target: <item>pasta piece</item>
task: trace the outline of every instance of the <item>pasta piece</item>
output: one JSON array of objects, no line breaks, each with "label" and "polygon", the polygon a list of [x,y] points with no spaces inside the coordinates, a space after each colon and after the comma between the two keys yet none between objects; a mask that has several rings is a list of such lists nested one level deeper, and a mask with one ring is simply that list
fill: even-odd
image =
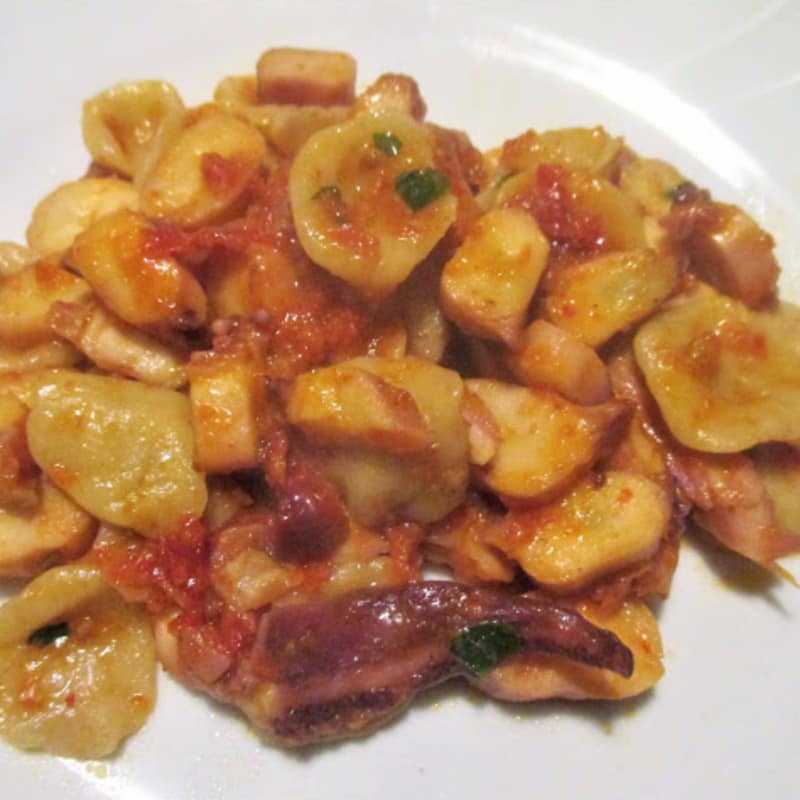
[{"label": "pasta piece", "polygon": [[502,209],[489,212],[481,217],[453,256],[445,265],[441,280],[441,295],[444,312],[466,333],[507,342],[514,341],[524,325],[527,309],[546,265],[549,252],[549,244],[536,222],[527,214],[519,210]]},{"label": "pasta piece", "polygon": [[185,107],[176,89],[169,82],[149,80],[115,84],[84,103],[81,124],[84,143],[94,162],[140,182],[167,142],[177,134],[183,122]]},{"label": "pasta piece", "polygon": [[126,603],[104,581],[98,569],[82,566],[71,566],[51,570],[36,579],[0,609],[0,733],[14,746],[27,750],[42,750],[62,756],[81,758],[101,758],[114,753],[125,738],[143,726],[154,704],[156,687],[156,663],[153,639],[144,609]]},{"label": "pasta piece", "polygon": [[546,390],[530,389],[486,379],[472,379],[465,382],[467,390],[476,394],[493,414],[500,431],[500,441],[494,457],[476,473],[484,485],[497,492],[506,503],[515,504],[546,501],[565,489],[589,469],[623,433],[628,420],[627,406],[617,401],[586,407],[577,406]]},{"label": "pasta piece", "polygon": [[90,547],[98,523],[50,482],[44,479],[41,485],[41,499],[35,509],[22,512],[0,508],[0,577],[26,577],[35,575],[56,563],[62,563],[83,554]]},{"label": "pasta piece", "polygon": [[238,117],[221,111],[211,109],[197,114],[165,149],[141,185],[141,208],[148,217],[184,225],[195,225],[219,220],[232,210],[253,178],[258,174],[266,155],[266,146],[258,130]]},{"label": "pasta piece", "polygon": [[639,695],[651,689],[663,675],[663,649],[656,618],[647,606],[640,602],[627,602],[611,616],[604,614],[600,607],[584,602],[576,606],[577,611],[591,622],[615,633],[633,654],[634,670],[631,676],[624,678],[609,670],[599,670],[575,663],[567,663],[555,656],[541,655],[518,657],[501,664],[481,681],[481,688],[492,696],[508,701],[530,701],[549,698],[618,700]]},{"label": "pasta piece", "polygon": [[119,319],[97,303],[90,301],[82,304],[59,303],[54,306],[49,317],[52,329],[61,336],[70,341],[96,365],[109,372],[139,380],[145,383],[170,389],[177,389],[183,386],[187,380],[185,367],[182,359],[172,350]]},{"label": "pasta piece", "polygon": [[543,313],[546,319],[592,347],[603,344],[615,334],[626,330],[652,313],[675,289],[678,276],[677,266],[672,258],[659,255],[650,248],[601,256],[584,263],[559,271],[550,284],[543,305]]},{"label": "pasta piece", "polygon": [[602,577],[646,560],[654,554],[668,531],[671,509],[668,497],[659,485],[641,475],[631,473],[608,471],[599,482],[588,476],[578,483],[561,499],[532,510],[509,514],[505,526],[496,528],[490,541],[521,566],[536,583],[554,594],[571,594],[581,591]]},{"label": "pasta piece", "polygon": [[94,222],[121,209],[137,210],[140,198],[131,183],[114,178],[98,178],[88,177],[64,184],[42,200],[35,208],[27,232],[27,240],[30,247],[41,256],[48,258],[58,258],[69,249],[78,235],[89,228]]},{"label": "pasta piece", "polygon": [[708,286],[698,285],[691,292],[681,296],[640,327],[634,339],[636,360],[672,434],[683,444],[696,450],[713,453],[734,453],[768,441],[800,441],[800,419],[794,411],[800,401],[800,355],[796,333],[800,318],[800,310],[789,304],[782,304],[774,311],[753,312],[736,300],[720,295]]},{"label": "pasta piece", "polygon": [[295,227],[304,250],[314,262],[371,296],[379,298],[386,295],[406,278],[414,267],[427,256],[455,219],[457,203],[444,176],[433,168],[432,142],[429,132],[411,118],[396,112],[378,115],[362,114],[343,124],[320,131],[308,140],[293,162],[290,175],[289,191]]},{"label": "pasta piece", "polygon": [[155,257],[148,252],[148,237],[152,227],[140,216],[130,211],[121,211],[99,221],[77,239],[71,251],[70,261],[85,278],[106,306],[123,320],[135,326],[160,334],[197,328],[205,322],[207,301],[203,289],[191,272],[173,258],[166,256]]},{"label": "pasta piece", "polygon": [[662,218],[670,211],[676,191],[685,179],[675,167],[663,161],[657,159],[635,158],[622,169],[620,177],[620,187],[622,191],[636,199],[649,217]]},{"label": "pasta piece", "polygon": [[20,511],[24,512],[34,510],[39,502],[39,472],[32,460],[27,445],[25,426],[28,410],[24,404],[12,395],[0,395],[0,508],[13,512]]},{"label": "pasta piece", "polygon": [[514,139],[508,141],[503,145],[500,168],[504,174],[520,172],[537,167],[542,164],[561,164],[571,169],[585,170],[604,178],[611,178],[624,149],[623,138],[610,136],[602,126],[591,128],[567,128],[550,130],[539,133],[531,130]]},{"label": "pasta piece", "polygon": [[36,254],[30,249],[22,245],[7,241],[0,241],[0,279],[8,277],[22,271],[37,260]]},{"label": "pasta piece", "polygon": [[423,360],[408,357],[399,360],[378,358],[356,358],[347,363],[353,367],[373,373],[386,382],[410,394],[433,437],[433,445],[420,452],[400,455],[355,448],[332,448],[324,459],[327,472],[344,493],[348,509],[360,523],[372,526],[399,519],[425,523],[443,517],[463,500],[468,477],[466,429],[459,410],[464,387],[458,374]]},{"label": "pasta piece", "polygon": [[586,256],[618,250],[634,250],[645,246],[644,216],[638,203],[610,182],[584,171],[571,171],[558,165],[542,164],[536,168],[508,177],[499,185],[493,202],[496,207],[520,208],[533,215],[556,250]]},{"label": "pasta piece", "polygon": [[594,350],[572,334],[542,319],[537,319],[524,330],[515,347],[508,355],[506,360],[514,376],[523,384],[528,386],[554,389],[570,401],[583,405],[599,404],[611,399],[611,387],[606,366]]},{"label": "pasta piece", "polygon": [[54,338],[50,328],[48,315],[53,304],[59,301],[74,302],[85,299],[91,294],[91,288],[86,281],[59,266],[43,261],[39,261],[16,274],[0,280],[0,343],[20,347],[27,347],[45,344]]},{"label": "pasta piece", "polygon": [[342,52],[285,48],[276,48],[265,51],[259,59],[256,67],[258,99],[263,103],[330,106],[350,104],[353,100],[356,74],[356,63],[352,57]]},{"label": "pasta piece", "polygon": [[81,359],[81,354],[69,343],[58,339],[54,339],[43,343],[22,348],[0,344],[0,375],[17,374],[54,368],[75,366]]},{"label": "pasta piece", "polygon": [[29,447],[34,459],[52,481],[92,514],[112,524],[128,528],[146,536],[158,536],[173,530],[189,517],[200,517],[207,499],[204,477],[193,467],[193,441],[188,398],[175,392],[117,378],[85,374],[65,377],[34,401],[28,420]]}]

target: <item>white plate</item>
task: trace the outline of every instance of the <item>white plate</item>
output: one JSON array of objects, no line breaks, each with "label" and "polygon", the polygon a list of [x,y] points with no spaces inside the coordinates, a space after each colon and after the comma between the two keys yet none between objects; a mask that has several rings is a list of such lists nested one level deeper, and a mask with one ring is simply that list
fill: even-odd
[{"label": "white plate", "polygon": [[[775,233],[784,267],[784,289],[800,300],[800,164],[795,151],[800,129],[799,5],[765,0],[672,0],[668,3],[602,2],[416,2],[175,2],[54,2],[4,2],[0,36],[0,95],[5,106],[0,134],[3,182],[0,192],[0,239],[21,239],[33,204],[59,182],[80,174],[86,165],[78,128],[81,101],[111,82],[139,77],[162,77],[176,84],[190,103],[207,98],[221,75],[246,72],[266,46],[289,44],[343,48],[358,56],[362,84],[388,70],[409,72],[420,80],[433,120],[468,130],[479,146],[490,146],[529,127],[603,123],[643,153],[668,159],[721,198],[743,204]],[[546,703],[530,708],[507,707],[455,691],[430,695],[394,725],[369,739],[298,757],[262,745],[238,717],[163,680],[157,712],[119,757],[103,766],[19,754],[0,744],[0,781],[3,797],[118,798],[145,800],[196,798],[371,800],[417,797],[474,800],[504,796],[631,800],[684,797],[735,798],[797,796],[796,727],[800,714],[799,593],[785,585],[761,584],[734,559],[685,548],[672,595],[661,615],[668,673],[651,697],[617,706]]]}]

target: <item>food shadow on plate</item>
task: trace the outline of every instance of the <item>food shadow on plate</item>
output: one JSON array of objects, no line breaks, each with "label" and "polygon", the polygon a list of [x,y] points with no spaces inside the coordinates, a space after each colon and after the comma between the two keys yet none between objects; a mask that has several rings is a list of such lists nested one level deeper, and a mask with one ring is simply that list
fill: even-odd
[{"label": "food shadow on plate", "polygon": [[783,616],[791,616],[789,611],[778,596],[778,590],[785,581],[775,574],[740,555],[717,544],[710,535],[695,526],[691,530],[691,536],[684,538],[684,546],[697,553],[717,578],[721,587],[750,598],[759,597],[769,606]]}]

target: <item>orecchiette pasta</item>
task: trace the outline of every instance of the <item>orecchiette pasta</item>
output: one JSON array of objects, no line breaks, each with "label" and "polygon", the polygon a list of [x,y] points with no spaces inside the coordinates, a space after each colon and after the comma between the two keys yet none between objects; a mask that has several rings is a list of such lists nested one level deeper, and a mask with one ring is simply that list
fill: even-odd
[{"label": "orecchiette pasta", "polygon": [[[110,754],[144,722],[154,702],[156,657],[178,679],[242,710],[269,738],[289,747],[360,734],[394,717],[421,688],[456,676],[503,700],[631,697],[651,689],[663,674],[661,638],[648,602],[668,596],[682,537],[694,521],[724,546],[778,575],[788,575],[779,559],[800,550],[800,430],[793,411],[800,398],[799,310],[778,300],[773,240],[743,210],[716,201],[665,162],[642,158],[601,127],[530,131],[481,153],[464,133],[429,124],[420,88],[410,76],[386,73],[356,95],[354,59],[343,53],[282,48],[265,52],[250,75],[223,78],[209,103],[188,109],[172,85],[150,80],[115,85],[85,102],[81,126],[91,162],[87,176],[60,186],[34,209],[26,246],[0,242],[0,577],[34,579],[0,609],[0,734],[17,747],[91,759]],[[426,579],[431,563],[455,580]]]}]

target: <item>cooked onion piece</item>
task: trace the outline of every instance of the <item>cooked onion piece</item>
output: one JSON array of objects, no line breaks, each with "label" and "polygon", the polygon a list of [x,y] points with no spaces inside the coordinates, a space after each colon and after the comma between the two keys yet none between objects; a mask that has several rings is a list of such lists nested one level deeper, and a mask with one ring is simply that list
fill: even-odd
[{"label": "cooked onion piece", "polygon": [[256,128],[236,116],[217,110],[200,111],[165,149],[141,185],[141,208],[149,217],[185,225],[194,225],[219,219],[232,209],[250,182],[257,174],[266,156],[266,147],[263,138]]},{"label": "cooked onion piece", "polygon": [[188,517],[201,515],[206,503],[206,490],[203,476],[193,467],[193,439],[188,398],[175,392],[117,378],[77,373],[62,380],[43,391],[33,405],[28,421],[29,447],[36,462],[50,478],[82,507],[101,519],[148,536],[156,536],[171,531]]},{"label": "cooked onion piece", "polygon": [[640,328],[634,339],[636,360],[672,434],[684,445],[705,452],[730,453],[746,449],[763,442],[800,440],[800,418],[794,411],[800,402],[800,349],[797,338],[800,310],[789,304],[783,304],[774,311],[753,312],[736,300],[720,295],[708,286],[699,285],[653,317]]},{"label": "cooked onion piece", "polygon": [[124,739],[144,725],[155,700],[156,664],[152,633],[144,610],[123,601],[104,581],[97,569],[79,565],[50,570],[33,581],[19,594],[0,608],[0,733],[14,746],[28,750],[42,750],[62,756],[82,758],[100,758],[113,753]]},{"label": "cooked onion piece", "polygon": [[457,199],[449,192],[446,177],[434,168],[431,135],[422,125],[405,115],[397,113],[372,114],[364,113],[343,124],[322,130],[308,140],[292,164],[289,189],[293,216],[301,244],[312,260],[368,295],[384,296],[407,277],[415,265],[427,256],[455,219]]},{"label": "cooked onion piece", "polygon": [[588,469],[623,431],[628,418],[626,406],[618,401],[610,401],[601,405],[583,407],[572,404],[550,391],[526,388],[488,379],[471,379],[466,382],[467,390],[476,394],[493,414],[500,430],[500,441],[496,453],[486,466],[478,470],[479,479],[509,503],[543,502],[569,485]]},{"label": "cooked onion piece", "polygon": [[87,298],[91,292],[89,284],[79,277],[57,265],[40,261],[7,278],[0,280],[0,343],[22,347],[44,344],[54,338],[49,323],[48,314],[53,304],[59,301],[73,302]]},{"label": "cooked onion piece", "polygon": [[94,162],[119,173],[140,180],[166,143],[179,131],[186,109],[176,89],[165,81],[146,80],[115,84],[84,103],[81,123],[84,143]]},{"label": "cooked onion piece", "polygon": [[43,257],[58,257],[68,250],[77,236],[99,219],[121,209],[138,209],[139,197],[134,187],[129,182],[113,178],[84,178],[79,180],[64,184],[46,197],[36,206],[27,233],[28,245]]},{"label": "cooked onion piece", "polygon": [[197,328],[205,322],[207,301],[203,289],[191,272],[172,257],[150,254],[147,245],[151,227],[142,216],[129,211],[121,211],[99,221],[77,239],[70,253],[70,262],[85,278],[103,302],[118,316],[132,325],[159,333]]},{"label": "cooked onion piece", "polygon": [[601,609],[589,603],[581,603],[576,606],[577,611],[589,621],[614,633],[633,654],[634,670],[630,677],[624,678],[609,670],[597,670],[548,655],[529,655],[518,657],[501,664],[480,682],[481,689],[494,697],[512,701],[529,701],[551,698],[582,699],[586,698],[616,700],[638,695],[652,688],[664,674],[662,644],[656,618],[644,603],[626,602],[612,615],[603,614]]},{"label": "cooked onion piece", "polygon": [[532,217],[523,211],[512,209],[500,209],[484,214],[469,232],[465,240],[444,267],[441,280],[442,303],[445,312],[465,333],[508,342],[513,341],[524,325],[527,309],[546,265],[549,252],[549,243]]},{"label": "cooked onion piece", "polygon": [[558,272],[548,289],[544,304],[544,315],[549,321],[593,347],[603,344],[615,334],[628,329],[652,313],[674,291],[678,275],[676,264],[672,258],[660,255],[649,248],[601,256]]},{"label": "cooked onion piece", "polygon": [[568,594],[580,591],[604,576],[647,559],[654,554],[667,531],[670,518],[670,500],[659,485],[643,476],[632,473],[609,471],[598,482],[590,476],[577,483],[562,499],[529,511],[517,511],[509,515],[505,526],[497,529],[490,540],[510,558],[517,562],[537,584],[556,594]]}]

